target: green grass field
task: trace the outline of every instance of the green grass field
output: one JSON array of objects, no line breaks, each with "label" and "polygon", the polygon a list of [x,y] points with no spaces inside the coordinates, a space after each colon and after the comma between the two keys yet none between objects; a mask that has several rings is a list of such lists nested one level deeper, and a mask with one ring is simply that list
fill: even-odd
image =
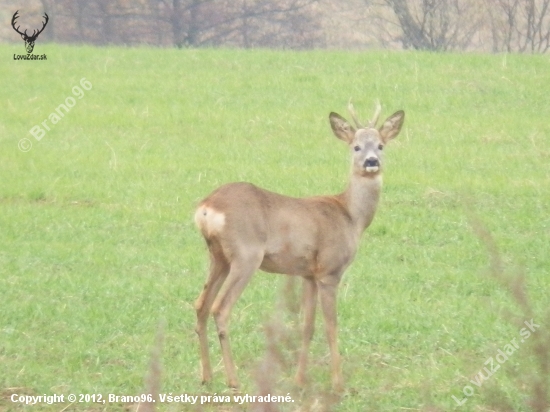
[{"label": "green grass field", "polygon": [[[249,181],[274,191],[295,196],[337,193],[345,188],[349,167],[347,147],[333,136],[327,119],[330,110],[345,115],[350,96],[362,118],[371,116],[376,98],[381,100],[384,117],[401,108],[406,112],[405,128],[387,148],[382,200],[373,224],[366,231],[357,257],[344,276],[339,293],[339,336],[346,390],[339,400],[330,396],[329,357],[320,313],[312,348],[309,386],[303,392],[294,387],[292,361],[279,374],[275,394],[290,394],[295,402],[278,405],[281,411],[451,411],[528,411],[533,378],[550,385],[533,353],[536,339],[530,336],[480,388],[470,382],[507,343],[522,336],[507,313],[531,320],[509,291],[489,274],[490,255],[470,224],[471,219],[482,221],[497,243],[507,274],[524,273],[538,336],[549,336],[550,136],[549,116],[550,56],[476,55],[387,52],[195,50],[71,47],[40,43],[34,53],[47,53],[48,61],[14,61],[11,55],[22,53],[22,45],[1,45],[0,184],[0,411],[124,411],[124,402],[25,406],[10,400],[12,394],[99,394],[136,395],[142,393],[159,324],[164,323],[161,393],[229,395],[213,321],[209,328],[215,377],[211,386],[201,386],[193,304],[208,271],[206,247],[193,222],[194,205],[216,187],[229,181]],[[233,310],[231,329],[232,346],[244,394],[256,394],[255,371],[265,352],[264,326],[279,306],[286,277],[258,272]],[[76,104],[38,141],[28,131],[42,122],[70,96]],[[188,404],[157,403],[158,411],[198,410]],[[93,85],[78,98],[71,90],[84,78]],[[205,410],[251,410],[250,406],[228,403]],[[25,153],[17,145],[31,142],[33,147]],[[291,316],[285,316],[289,330],[296,330]],[[472,397],[462,394],[466,384],[473,388]],[[460,407],[453,397],[466,402]]]}]

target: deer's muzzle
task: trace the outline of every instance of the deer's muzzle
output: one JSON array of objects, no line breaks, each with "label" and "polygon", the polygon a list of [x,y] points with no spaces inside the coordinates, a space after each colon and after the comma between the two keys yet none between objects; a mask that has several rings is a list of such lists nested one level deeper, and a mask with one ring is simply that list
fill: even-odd
[{"label": "deer's muzzle", "polygon": [[367,159],[366,159],[363,166],[367,172],[377,172],[380,166],[379,159],[375,157],[371,157]]}]

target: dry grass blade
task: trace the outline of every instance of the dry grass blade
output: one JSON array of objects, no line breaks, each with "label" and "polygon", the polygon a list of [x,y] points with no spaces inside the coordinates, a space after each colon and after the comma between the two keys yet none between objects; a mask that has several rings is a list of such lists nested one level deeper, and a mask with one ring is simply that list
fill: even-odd
[{"label": "dry grass blade", "polygon": [[155,405],[159,400],[159,395],[161,384],[162,373],[161,362],[161,356],[164,338],[164,331],[165,327],[164,322],[160,322],[157,332],[154,346],[152,350],[148,373],[145,379],[145,389],[144,394],[147,396],[151,396],[151,401],[145,402],[140,404],[135,412],[155,412],[156,408]]},{"label": "dry grass blade", "polygon": [[[545,315],[536,315],[526,291],[525,273],[522,271],[515,275],[510,276],[505,273],[505,268],[501,254],[493,237],[487,228],[477,218],[470,216],[470,223],[474,232],[487,248],[490,261],[490,275],[510,292],[512,297],[521,309],[522,315],[510,317],[515,325],[524,326],[525,319],[541,323],[542,327],[532,334],[529,340],[530,346],[530,354],[539,368],[527,379],[530,383],[531,398],[529,402],[531,408],[536,412],[548,412],[550,408],[550,333],[548,329],[550,322],[550,312]],[[543,318],[546,322],[542,323]]]}]

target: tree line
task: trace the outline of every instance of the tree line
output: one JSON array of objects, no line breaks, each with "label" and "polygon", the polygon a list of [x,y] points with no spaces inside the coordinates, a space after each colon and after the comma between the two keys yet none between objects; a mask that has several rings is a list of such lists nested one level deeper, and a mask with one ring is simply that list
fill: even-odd
[{"label": "tree line", "polygon": [[[545,53],[550,49],[550,0],[345,0],[337,2],[329,0],[63,0],[42,0],[36,4],[51,16],[50,26],[42,37],[55,42],[127,45],[147,44],[168,47],[230,47],[249,48],[253,47],[303,49],[335,47],[331,39],[355,35],[361,40],[354,46],[444,51],[474,50],[488,52]],[[339,12],[346,13],[347,17],[336,24],[332,24]]]}]

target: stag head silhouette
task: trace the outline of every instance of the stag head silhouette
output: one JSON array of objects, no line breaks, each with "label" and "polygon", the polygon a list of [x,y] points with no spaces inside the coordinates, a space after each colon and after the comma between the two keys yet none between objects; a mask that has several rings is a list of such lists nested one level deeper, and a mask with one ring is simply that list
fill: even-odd
[{"label": "stag head silhouette", "polygon": [[25,47],[28,54],[33,52],[35,42],[39,34],[43,31],[47,24],[49,19],[48,14],[44,13],[45,20],[41,29],[37,31],[38,30],[33,30],[33,34],[29,36],[26,29],[23,33],[19,29],[20,26],[15,27],[16,21],[18,17],[18,11],[16,11],[12,18],[12,23],[11,21],[12,26],[16,32],[20,34],[23,39],[25,43]]}]

